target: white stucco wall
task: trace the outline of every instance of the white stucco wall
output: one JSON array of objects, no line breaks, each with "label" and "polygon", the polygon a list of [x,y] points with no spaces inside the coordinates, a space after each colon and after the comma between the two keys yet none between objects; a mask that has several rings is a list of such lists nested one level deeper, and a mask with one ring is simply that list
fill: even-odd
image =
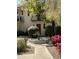
[{"label": "white stucco wall", "polygon": [[33,25],[40,24],[41,24],[41,35],[44,35],[45,33],[45,29],[43,28],[44,22],[42,21],[31,21],[31,16],[28,16],[28,15],[27,11],[24,11],[24,16],[23,14],[24,20],[24,22],[17,22],[17,30],[26,31],[27,28]]}]

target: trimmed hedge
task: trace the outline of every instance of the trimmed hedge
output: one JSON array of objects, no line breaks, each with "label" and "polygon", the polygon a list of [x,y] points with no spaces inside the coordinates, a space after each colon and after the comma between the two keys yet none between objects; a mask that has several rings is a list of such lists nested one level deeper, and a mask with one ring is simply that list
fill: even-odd
[{"label": "trimmed hedge", "polygon": [[45,28],[45,35],[48,36],[52,36],[54,33],[52,29],[52,27],[53,26],[49,25]]},{"label": "trimmed hedge", "polygon": [[21,31],[17,31],[17,36],[28,36],[28,31],[25,32]]},{"label": "trimmed hedge", "polygon": [[61,26],[57,26],[55,29],[55,34],[57,35],[61,35]]}]

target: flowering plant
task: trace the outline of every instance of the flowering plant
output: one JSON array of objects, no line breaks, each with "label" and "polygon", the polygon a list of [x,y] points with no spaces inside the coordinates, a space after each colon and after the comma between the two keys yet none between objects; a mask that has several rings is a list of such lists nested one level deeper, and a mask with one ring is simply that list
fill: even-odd
[{"label": "flowering plant", "polygon": [[52,41],[54,45],[55,43],[57,54],[59,54],[60,56],[61,52],[61,36],[59,35],[55,35],[51,37],[51,41]]},{"label": "flowering plant", "polygon": [[59,35],[55,35],[51,37],[52,42],[55,43],[61,43],[61,36]]}]

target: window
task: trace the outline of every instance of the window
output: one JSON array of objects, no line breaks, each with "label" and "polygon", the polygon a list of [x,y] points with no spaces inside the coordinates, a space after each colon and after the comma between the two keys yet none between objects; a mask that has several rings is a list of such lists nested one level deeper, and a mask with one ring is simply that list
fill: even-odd
[{"label": "window", "polygon": [[23,22],[24,20],[25,19],[21,16],[17,16],[17,21]]},{"label": "window", "polygon": [[18,15],[18,10],[17,13]]},{"label": "window", "polygon": [[17,15],[17,21],[19,21],[19,17]]},{"label": "window", "polygon": [[22,16],[20,16],[20,21],[23,22],[24,20]]},{"label": "window", "polygon": [[22,17],[20,15],[20,20],[22,20]]}]

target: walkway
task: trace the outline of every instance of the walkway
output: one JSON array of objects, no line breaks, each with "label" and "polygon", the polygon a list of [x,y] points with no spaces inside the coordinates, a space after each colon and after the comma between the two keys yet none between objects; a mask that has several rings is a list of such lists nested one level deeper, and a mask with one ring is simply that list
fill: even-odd
[{"label": "walkway", "polygon": [[33,46],[34,48],[35,46],[35,57],[34,55],[35,59],[53,59],[53,58],[49,52],[48,51],[46,47],[42,45],[34,44],[29,42],[29,45]]},{"label": "walkway", "polygon": [[34,59],[34,54],[26,54],[22,55],[19,55],[18,54],[17,59]]},{"label": "walkway", "polygon": [[51,54],[50,54],[45,46],[37,44],[34,44],[28,41],[28,44],[27,45],[33,46],[35,49],[35,53],[33,54],[29,54],[19,55],[18,54],[17,59],[53,59],[53,55],[52,57]]}]

